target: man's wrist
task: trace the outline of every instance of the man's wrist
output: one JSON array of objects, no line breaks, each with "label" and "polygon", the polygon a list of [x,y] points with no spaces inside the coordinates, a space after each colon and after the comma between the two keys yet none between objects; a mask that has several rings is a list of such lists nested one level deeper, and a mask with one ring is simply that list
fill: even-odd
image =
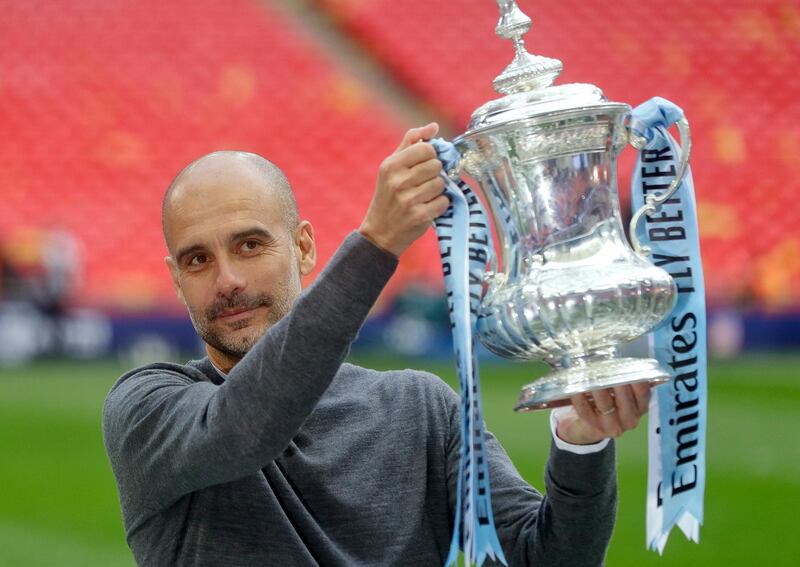
[{"label": "man's wrist", "polygon": [[392,256],[395,258],[399,258],[399,254],[395,253],[387,247],[379,236],[375,235],[373,231],[363,225],[357,231],[360,236],[361,236],[383,252]]},{"label": "man's wrist", "polygon": [[601,451],[607,446],[610,440],[609,438],[605,438],[598,441],[582,444],[572,443],[561,438],[558,434],[559,416],[564,414],[570,411],[570,407],[555,408],[551,411],[550,420],[551,433],[556,447],[562,450],[577,454],[589,454]]}]

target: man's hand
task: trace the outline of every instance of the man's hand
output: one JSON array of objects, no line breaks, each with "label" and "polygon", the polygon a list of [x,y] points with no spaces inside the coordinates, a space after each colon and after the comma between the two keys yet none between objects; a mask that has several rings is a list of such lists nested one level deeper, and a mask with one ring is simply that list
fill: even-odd
[{"label": "man's hand", "polygon": [[650,396],[650,384],[643,382],[574,396],[570,398],[572,403],[572,411],[558,417],[557,437],[570,444],[583,445],[595,443],[605,438],[615,438],[636,427],[640,417],[648,411]]},{"label": "man's hand", "polygon": [[398,256],[431,226],[431,222],[445,211],[449,205],[449,199],[443,194],[444,182],[439,176],[441,166],[433,146],[425,142],[438,133],[438,124],[432,123],[422,127],[409,130],[395,152],[381,163],[378,173],[375,193],[367,213],[359,229],[361,234],[383,249]]}]

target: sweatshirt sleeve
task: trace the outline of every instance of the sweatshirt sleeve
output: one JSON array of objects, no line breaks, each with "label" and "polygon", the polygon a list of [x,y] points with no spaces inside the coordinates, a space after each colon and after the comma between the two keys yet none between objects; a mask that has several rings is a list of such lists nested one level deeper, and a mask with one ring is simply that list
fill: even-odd
[{"label": "sweatshirt sleeve", "polygon": [[[494,436],[486,430],[486,445],[489,462],[489,477],[495,526],[509,567],[535,566],[539,567],[572,566],[596,567],[602,566],[615,521],[617,500],[614,444],[613,440],[599,452],[582,455],[559,449],[552,441],[545,473],[546,496],[542,494],[522,478],[503,448]],[[459,410],[457,404],[451,414],[451,440],[448,446],[448,475],[451,509],[454,509],[460,441]]]},{"label": "sweatshirt sleeve", "polygon": [[106,398],[103,416],[104,441],[117,481],[126,518],[142,518],[170,505],[186,494],[209,486],[234,480],[258,471],[281,454],[312,411],[337,372],[368,313],[397,266],[397,260],[355,232],[347,237],[318,279],[300,295],[289,313],[269,330],[219,385],[191,379],[185,366],[156,365],[133,371],[119,379]]}]

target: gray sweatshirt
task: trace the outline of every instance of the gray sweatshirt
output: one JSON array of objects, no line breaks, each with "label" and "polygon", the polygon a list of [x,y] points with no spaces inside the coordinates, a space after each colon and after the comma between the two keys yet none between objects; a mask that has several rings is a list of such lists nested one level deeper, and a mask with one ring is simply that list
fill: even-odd
[{"label": "gray sweatshirt", "polygon": [[[224,379],[206,359],[184,365],[161,363],[136,369],[122,376],[107,396],[103,417],[104,439],[119,490],[127,541],[140,566],[440,566],[447,556],[453,524],[460,432],[458,395],[434,375],[412,370],[377,372],[343,362],[366,315],[396,267],[396,260],[354,232],[347,238],[316,282],[301,294],[290,313],[268,331]],[[487,435],[494,515],[501,543],[510,565],[601,566],[613,526],[616,502],[613,444],[596,454],[578,455],[552,447],[545,476],[546,498],[522,479],[499,443]]]}]

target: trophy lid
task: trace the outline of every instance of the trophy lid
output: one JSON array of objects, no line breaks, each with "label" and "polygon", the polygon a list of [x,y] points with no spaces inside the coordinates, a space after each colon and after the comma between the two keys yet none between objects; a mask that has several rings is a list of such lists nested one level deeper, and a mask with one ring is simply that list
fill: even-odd
[{"label": "trophy lid", "polygon": [[575,111],[584,112],[596,109],[626,108],[624,104],[609,102],[601,90],[594,85],[577,83],[553,86],[553,82],[561,72],[563,65],[559,60],[531,54],[526,51],[522,37],[531,28],[531,19],[521,11],[514,0],[496,0],[500,11],[500,18],[495,29],[497,36],[514,41],[515,58],[493,82],[494,89],[505,96],[485,103],[473,113],[465,136],[491,127],[505,125],[519,120],[558,115]]}]

